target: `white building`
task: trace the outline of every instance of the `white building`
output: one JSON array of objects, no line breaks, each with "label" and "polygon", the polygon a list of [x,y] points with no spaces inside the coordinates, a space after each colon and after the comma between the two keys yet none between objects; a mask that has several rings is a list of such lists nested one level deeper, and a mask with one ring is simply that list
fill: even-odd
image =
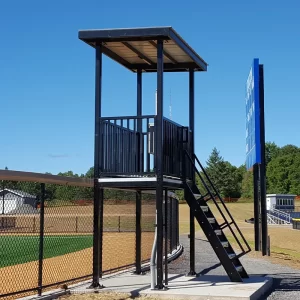
[{"label": "white building", "polygon": [[267,207],[267,211],[269,211],[273,209],[283,210],[287,212],[289,212],[294,211],[295,205],[295,203],[294,203],[296,195],[286,194],[268,194],[266,195]]},{"label": "white building", "polygon": [[7,189],[2,189],[4,190],[0,190],[0,214],[9,214],[14,213],[14,211],[21,207],[25,205],[34,208],[36,208],[37,201],[37,197],[28,193],[19,190]]}]

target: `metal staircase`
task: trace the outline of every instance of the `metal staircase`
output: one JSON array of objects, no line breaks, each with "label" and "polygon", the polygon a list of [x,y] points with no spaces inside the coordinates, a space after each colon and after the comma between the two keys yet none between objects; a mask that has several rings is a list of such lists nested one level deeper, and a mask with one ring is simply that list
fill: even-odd
[{"label": "metal staircase", "polygon": [[[292,218],[289,213],[287,213],[283,211],[273,208],[268,212],[268,221],[270,221],[271,222],[268,224],[281,224],[288,225],[292,224]],[[274,223],[269,220],[273,219]]]},{"label": "metal staircase", "polygon": [[[248,278],[248,274],[242,265],[239,259],[242,256],[251,251],[250,247],[241,232],[217,190],[214,186],[203,167],[196,156],[191,157],[187,151],[185,151],[186,163],[184,173],[189,169],[189,172],[196,173],[199,177],[205,189],[205,193],[202,195],[194,180],[185,179],[185,198],[188,204],[194,213],[194,215],[211,245],[215,252],[228,275],[231,281],[236,282],[242,282],[244,278]],[[229,229],[241,250],[241,253],[236,254],[224,233],[225,228]],[[208,205],[208,201],[212,201],[216,206],[224,221],[223,223],[219,224]],[[234,230],[234,226],[242,238],[243,242],[247,249],[245,250],[237,236]],[[200,173],[195,165],[194,160],[199,166],[202,172]],[[216,198],[220,199],[219,204]]]}]

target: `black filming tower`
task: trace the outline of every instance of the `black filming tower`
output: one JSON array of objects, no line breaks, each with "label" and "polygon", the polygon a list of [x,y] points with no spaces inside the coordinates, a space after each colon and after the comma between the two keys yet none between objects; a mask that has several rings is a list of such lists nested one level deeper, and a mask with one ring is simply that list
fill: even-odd
[{"label": "black filming tower", "polygon": [[[207,64],[178,34],[172,27],[155,27],[148,28],[111,29],[103,30],[85,30],[79,31],[79,38],[95,49],[96,62],[95,103],[95,128],[94,185],[95,189],[94,210],[94,245],[93,268],[93,287],[99,286],[99,279],[102,275],[102,240],[103,218],[103,188],[110,188],[129,189],[137,191],[137,223],[140,227],[141,190],[156,190],[157,228],[157,289],[163,288],[163,201],[164,191],[168,189],[185,189],[185,198],[190,208],[190,275],[195,275],[194,218],[198,221],[228,275],[232,281],[240,282],[249,277],[238,259],[251,250],[217,191],[194,153],[195,126],[194,121],[194,72],[207,70]],[[133,72],[137,73],[137,116],[102,117],[101,110],[102,67],[102,54],[104,54]],[[177,124],[163,116],[163,72],[189,72],[189,126],[184,126]],[[142,115],[142,74],[146,72],[157,72],[157,115]],[[241,248],[241,254],[235,253],[224,233],[225,228],[230,229]],[[207,201],[215,203],[223,218],[223,223],[219,224],[208,206]],[[195,176],[199,176],[205,187],[205,192],[201,193],[196,185]],[[246,244],[247,250],[244,249],[233,230],[234,226]],[[140,272],[140,253],[137,253],[136,271]],[[137,243],[141,242],[141,230],[137,230]],[[150,141],[153,136],[154,148]],[[222,200],[217,202],[217,196]],[[153,154],[154,161],[150,160]]]}]

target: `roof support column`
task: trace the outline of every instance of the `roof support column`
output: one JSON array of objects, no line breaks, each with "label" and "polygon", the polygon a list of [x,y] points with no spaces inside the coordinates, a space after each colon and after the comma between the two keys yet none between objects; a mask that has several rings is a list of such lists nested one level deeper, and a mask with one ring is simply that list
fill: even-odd
[{"label": "roof support column", "polygon": [[[136,271],[135,269],[136,274],[141,274],[141,213],[142,213],[141,209],[142,195],[141,191],[137,191],[136,194]],[[143,148],[144,142],[143,144],[142,125],[142,119],[137,119],[137,126],[138,146],[137,144],[139,154],[137,160],[138,172],[143,172]],[[141,70],[138,70],[137,75],[137,115],[138,117],[142,116],[142,74]]]},{"label": "roof support column", "polygon": [[101,135],[101,125],[100,121],[101,113],[101,102],[102,80],[102,44],[100,44],[95,47],[96,52],[95,85],[95,129],[94,152],[94,212],[93,235],[93,279],[92,286],[93,288],[100,287],[99,278],[102,277],[102,254],[103,220],[103,201],[104,197],[103,192],[103,188],[101,188],[98,182],[98,178],[100,177],[100,172],[102,161],[102,151],[100,151],[102,146]]},{"label": "roof support column", "polygon": [[[189,73],[189,119],[190,141],[189,150],[194,163],[195,163],[195,160],[193,156],[194,152],[194,131],[195,127],[194,120],[194,70],[190,68]],[[196,274],[195,269],[195,220],[193,212],[191,208],[190,209],[190,268],[189,275],[194,275]],[[192,179],[195,183],[195,173],[193,170]]]},{"label": "roof support column", "polygon": [[[141,172],[143,171],[143,163],[144,165],[143,157],[144,159],[143,150],[143,145],[142,126],[142,119],[138,119],[137,124],[137,128],[139,139],[139,150],[138,167],[138,171]],[[139,70],[137,72],[137,116],[140,117],[142,116],[142,72],[143,71]]]},{"label": "roof support column", "polygon": [[157,289],[163,289],[163,71],[164,67],[163,56],[163,40],[157,40],[157,113],[155,123],[155,163],[157,180],[156,195],[157,224]]}]

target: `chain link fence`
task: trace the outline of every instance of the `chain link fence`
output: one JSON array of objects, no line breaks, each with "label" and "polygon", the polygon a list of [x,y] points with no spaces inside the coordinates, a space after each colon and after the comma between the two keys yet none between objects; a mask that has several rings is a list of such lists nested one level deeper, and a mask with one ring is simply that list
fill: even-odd
[{"label": "chain link fence", "polygon": [[[0,190],[0,298],[13,299],[37,293],[41,295],[45,291],[91,278],[93,271],[93,200],[94,195],[93,184],[91,180],[50,175],[43,181],[40,177],[37,182],[24,173],[23,178],[19,176],[17,180],[2,180]],[[110,190],[104,190],[103,225],[102,273],[106,274],[133,267],[149,262],[154,238],[155,226],[156,203],[155,194],[141,193],[140,238],[137,223],[138,209],[137,192]],[[179,245],[178,234],[178,201],[170,196],[167,201],[167,213],[164,218],[165,230],[164,236],[166,248],[164,253],[168,255]],[[44,174],[36,174],[37,178]]]},{"label": "chain link fence", "polygon": [[0,218],[0,278],[1,284],[0,293],[1,297],[14,299],[17,293],[19,297],[38,292],[40,295],[42,291],[59,286],[65,282],[74,282],[91,276],[92,272],[93,220],[93,191],[92,187],[73,186],[58,184],[49,184],[26,181],[14,181],[2,180],[0,193],[1,203],[0,209],[1,213]]},{"label": "chain link fence", "polygon": [[103,210],[104,212],[103,219],[103,273],[105,274],[126,268],[134,266],[135,262],[136,246],[135,234],[136,230],[136,219],[135,215],[136,209],[135,193],[132,192],[104,189],[104,201]]}]

